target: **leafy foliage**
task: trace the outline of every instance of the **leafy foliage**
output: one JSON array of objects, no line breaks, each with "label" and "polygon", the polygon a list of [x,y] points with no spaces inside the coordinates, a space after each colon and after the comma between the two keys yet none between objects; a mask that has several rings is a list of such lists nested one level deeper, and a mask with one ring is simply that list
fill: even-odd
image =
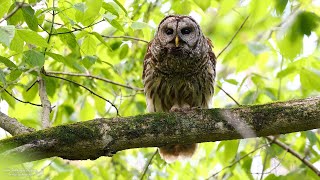
[{"label": "leafy foliage", "polygon": [[[81,84],[110,101],[109,103],[73,83],[44,75],[50,102],[55,106],[50,117],[53,126],[80,121],[84,121],[99,117],[115,117],[116,109],[111,106],[110,102],[116,106],[122,116],[129,116],[146,113],[145,97],[140,89],[142,85],[141,78],[144,54],[148,45],[144,42],[151,40],[156,30],[156,26],[167,14],[190,14],[199,21],[204,32],[213,42],[214,51],[217,55],[229,42],[244,20],[249,15],[248,20],[227,49],[218,58],[218,84],[242,104],[258,104],[274,101],[308,97],[318,95],[320,90],[320,53],[319,49],[320,23],[320,5],[316,1],[286,0],[260,1],[256,0],[242,1],[152,0],[154,1],[138,0],[129,1],[121,0],[70,0],[26,1],[22,4],[12,0],[0,0],[0,86],[1,110],[9,105],[8,114],[27,126],[40,129],[40,107],[16,101],[12,96],[24,101],[41,104],[36,80],[43,65],[46,72]],[[257,178],[274,179],[316,179],[317,175],[301,162],[274,144],[268,147],[266,140],[262,138],[202,143],[195,156],[190,161],[167,164],[156,154],[145,172],[144,179],[198,179],[211,177],[213,179],[253,179]],[[142,177],[145,164],[157,148],[144,148],[124,151],[116,154],[112,158],[102,157],[94,161],[70,161],[54,158],[25,164],[23,169],[34,170],[36,174],[26,174],[37,179],[136,179]],[[319,130],[282,135],[279,138],[319,168],[320,151]],[[216,87],[214,107],[234,107],[237,105],[225,94]],[[87,76],[90,75],[98,76],[107,82]]]}]

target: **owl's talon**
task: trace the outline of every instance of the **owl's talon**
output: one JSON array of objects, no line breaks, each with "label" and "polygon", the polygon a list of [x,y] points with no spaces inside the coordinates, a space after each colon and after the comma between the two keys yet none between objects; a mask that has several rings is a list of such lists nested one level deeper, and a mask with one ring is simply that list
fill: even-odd
[{"label": "owl's talon", "polygon": [[190,111],[193,110],[194,107],[181,107],[183,108],[178,107],[174,107],[170,109],[170,112],[184,112],[185,113]]}]

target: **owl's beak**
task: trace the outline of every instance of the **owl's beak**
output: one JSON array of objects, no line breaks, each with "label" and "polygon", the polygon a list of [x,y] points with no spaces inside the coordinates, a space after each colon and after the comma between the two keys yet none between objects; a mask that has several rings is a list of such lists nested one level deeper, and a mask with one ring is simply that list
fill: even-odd
[{"label": "owl's beak", "polygon": [[175,38],[175,46],[178,47],[179,45],[179,39],[178,34]]}]

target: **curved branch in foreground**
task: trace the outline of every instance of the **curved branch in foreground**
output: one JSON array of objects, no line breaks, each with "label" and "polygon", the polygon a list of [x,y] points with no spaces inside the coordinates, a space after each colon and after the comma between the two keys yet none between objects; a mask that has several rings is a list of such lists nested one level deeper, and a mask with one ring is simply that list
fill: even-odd
[{"label": "curved branch in foreground", "polygon": [[56,156],[68,159],[76,160],[95,159],[101,156],[111,156],[119,151],[132,148],[153,147],[181,143],[197,143],[224,140],[239,139],[243,138],[241,134],[250,128],[254,133],[248,133],[246,138],[288,133],[313,129],[320,128],[320,97],[299,100],[294,100],[286,102],[278,102],[262,105],[245,106],[237,108],[225,109],[197,109],[186,112],[164,113],[157,113],[141,115],[130,117],[117,117],[108,119],[102,118],[89,121],[59,126],[46,129],[5,139],[0,141],[0,159],[8,165],[26,162]]}]

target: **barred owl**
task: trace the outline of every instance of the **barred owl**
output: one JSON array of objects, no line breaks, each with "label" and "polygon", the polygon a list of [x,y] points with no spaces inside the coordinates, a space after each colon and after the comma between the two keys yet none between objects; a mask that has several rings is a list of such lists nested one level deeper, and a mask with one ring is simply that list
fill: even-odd
[{"label": "barred owl", "polygon": [[[149,112],[166,112],[190,109],[194,107],[209,108],[212,104],[212,98],[214,91],[214,85],[216,58],[212,50],[211,41],[204,36],[199,26],[195,20],[189,16],[171,15],[164,18],[160,23],[154,39],[148,45],[147,51],[144,59],[143,74],[144,91],[146,96],[147,108]],[[196,150],[197,144],[177,144],[175,145],[169,145],[159,148],[160,156],[167,162],[172,162],[178,159],[188,158],[192,156]]]}]

